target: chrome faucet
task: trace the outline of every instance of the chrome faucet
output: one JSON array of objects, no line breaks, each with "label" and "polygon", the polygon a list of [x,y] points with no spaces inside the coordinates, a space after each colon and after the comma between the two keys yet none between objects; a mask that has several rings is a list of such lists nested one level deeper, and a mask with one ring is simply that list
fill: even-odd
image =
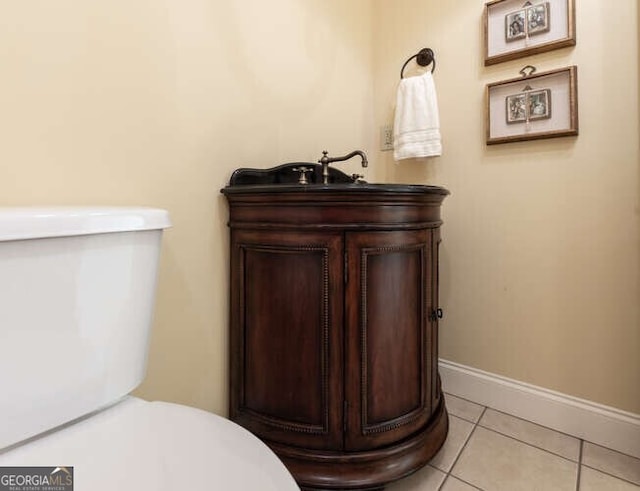
[{"label": "chrome faucet", "polygon": [[328,179],[329,175],[328,168],[330,163],[335,162],[339,162],[348,160],[357,155],[361,157],[362,162],[362,167],[365,168],[368,166],[368,161],[366,156],[364,152],[360,150],[354,151],[344,156],[340,157],[328,157],[328,153],[326,150],[322,152],[324,156],[318,161],[322,166],[322,170],[323,184],[328,184]]}]

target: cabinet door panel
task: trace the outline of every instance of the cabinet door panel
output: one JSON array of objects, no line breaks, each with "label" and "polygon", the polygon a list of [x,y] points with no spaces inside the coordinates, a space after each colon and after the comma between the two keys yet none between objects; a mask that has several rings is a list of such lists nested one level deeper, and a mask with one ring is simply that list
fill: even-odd
[{"label": "cabinet door panel", "polygon": [[[440,308],[439,299],[439,250],[441,241],[440,228],[431,231],[432,269],[430,289],[428,300],[430,303],[427,308],[427,312],[430,325],[429,330],[431,334],[431,354],[430,356],[432,373],[438,374],[438,338],[439,332],[438,319],[438,315],[433,315],[436,310]],[[432,404],[435,409],[440,402],[442,393],[439,375],[436,375],[431,394]]]},{"label": "cabinet door panel", "polygon": [[[288,413],[290,421],[319,428],[323,426],[324,387],[322,387],[323,369],[322,363],[326,348],[318,335],[322,325],[313,325],[313,320],[321,321],[323,314],[323,270],[325,266],[325,251],[321,248],[302,250],[286,246],[264,249],[259,246],[246,246],[244,250],[245,262],[245,322],[244,326],[245,346],[245,408],[273,418]],[[306,369],[301,370],[301,359]]]},{"label": "cabinet door panel", "polygon": [[345,389],[348,403],[347,417],[349,422],[345,445],[350,450],[363,450],[380,446],[407,437],[425,425],[430,416],[432,408],[433,368],[430,362],[434,347],[427,310],[432,293],[431,276],[433,265],[432,260],[430,231],[348,233],[346,242],[350,275],[348,280],[346,301],[347,359],[348,375]]},{"label": "cabinet door panel", "polygon": [[232,318],[232,352],[241,354],[240,359],[232,363],[231,408],[232,418],[263,438],[314,448],[325,448],[342,442],[341,410],[342,390],[342,278],[343,268],[341,235],[259,232],[238,232],[234,237],[233,249],[239,266],[237,275],[231,279],[238,283],[238,297],[231,300],[237,303],[239,318]]}]

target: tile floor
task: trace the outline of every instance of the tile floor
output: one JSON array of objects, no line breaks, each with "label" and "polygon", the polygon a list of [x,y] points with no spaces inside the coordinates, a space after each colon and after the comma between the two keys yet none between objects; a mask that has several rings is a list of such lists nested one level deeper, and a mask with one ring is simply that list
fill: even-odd
[{"label": "tile floor", "polygon": [[387,487],[386,491],[615,491],[640,491],[640,460],[459,398],[452,395],[445,395],[450,423],[449,433],[445,444],[429,465],[405,479]]}]

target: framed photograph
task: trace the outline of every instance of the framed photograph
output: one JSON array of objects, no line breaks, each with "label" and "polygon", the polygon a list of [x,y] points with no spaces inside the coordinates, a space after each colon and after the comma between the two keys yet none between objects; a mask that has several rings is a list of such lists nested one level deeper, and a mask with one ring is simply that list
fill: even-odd
[{"label": "framed photograph", "polygon": [[536,0],[531,1],[515,0],[492,0],[485,4],[484,19],[485,49],[484,65],[490,65],[576,44],[575,25],[575,7],[574,0],[548,0],[544,1]]},{"label": "framed photograph", "polygon": [[569,67],[537,74],[532,74],[487,85],[486,90],[486,141],[487,145],[520,141],[578,135],[577,66]]},{"label": "framed photograph", "polygon": [[550,15],[549,2],[531,6],[526,9],[527,24],[526,22],[527,30],[527,34],[530,36],[535,36],[550,30]]},{"label": "framed photograph", "polygon": [[536,90],[524,88],[522,93],[507,96],[505,97],[506,123],[509,124],[523,123],[543,119],[547,119],[551,117],[551,91],[548,89]]},{"label": "framed photograph", "polygon": [[534,36],[550,30],[550,15],[549,2],[536,5],[531,5],[525,8],[512,12],[506,14],[504,18],[505,19],[504,32],[506,42],[510,42],[530,36]]},{"label": "framed photograph", "polygon": [[505,15],[505,38],[507,42],[509,42],[526,37],[526,11],[524,9]]}]

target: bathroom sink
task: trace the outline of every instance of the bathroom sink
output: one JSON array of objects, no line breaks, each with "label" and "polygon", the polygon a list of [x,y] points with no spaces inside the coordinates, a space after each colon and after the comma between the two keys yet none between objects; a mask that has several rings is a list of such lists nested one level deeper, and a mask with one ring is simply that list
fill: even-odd
[{"label": "bathroom sink", "polygon": [[[368,183],[355,176],[350,176],[335,168],[329,166],[329,183],[324,185],[322,175],[322,166],[318,164],[302,162],[289,163],[266,169],[240,168],[233,172],[229,184],[222,191],[225,195],[234,194],[305,193],[338,193],[342,192],[358,194],[380,193],[385,194],[427,194],[448,195],[449,191],[439,186],[408,184]],[[302,173],[306,182],[302,183]]]},{"label": "bathroom sink", "polygon": [[[320,184],[323,182],[322,173],[322,166],[316,163],[300,162],[293,162],[266,169],[242,168],[235,170],[231,176],[229,186],[264,185],[279,185],[302,184],[303,179],[308,184]],[[357,182],[357,177],[348,175],[335,168],[329,167],[329,184],[335,184],[340,183],[347,184]]]},{"label": "bathroom sink", "polygon": [[379,193],[382,194],[429,194],[448,195],[449,191],[444,188],[438,186],[407,184],[395,184],[354,182],[352,183],[318,184],[300,184],[296,183],[280,184],[264,184],[230,185],[221,190],[225,194],[238,194],[297,193],[313,194],[320,193],[336,193],[341,192],[357,194]]}]

